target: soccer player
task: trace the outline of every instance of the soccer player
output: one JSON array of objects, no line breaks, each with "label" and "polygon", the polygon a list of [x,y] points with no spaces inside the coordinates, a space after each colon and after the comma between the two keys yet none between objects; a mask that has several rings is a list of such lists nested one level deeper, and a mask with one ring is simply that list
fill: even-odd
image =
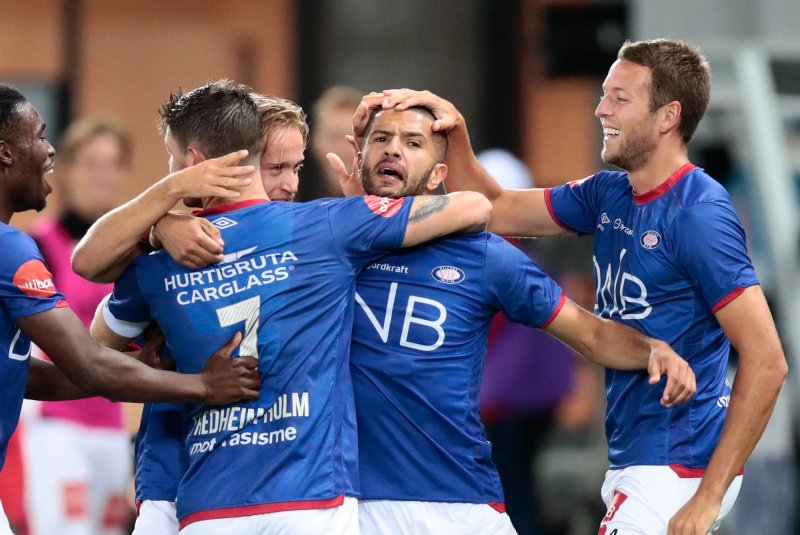
[{"label": "soccer player", "polygon": [[[486,226],[490,205],[480,194],[462,194],[435,199],[421,198],[387,199],[364,197],[301,204],[268,202],[258,170],[236,204],[205,196],[201,214],[222,230],[226,255],[222,265],[191,272],[177,266],[163,251],[137,258],[116,284],[113,296],[92,327],[94,334],[112,344],[122,345],[146,323],[154,319],[161,327],[180,370],[192,370],[203,364],[191,348],[222,338],[242,324],[246,327],[241,351],[256,355],[263,378],[261,399],[220,409],[201,405],[192,411],[186,446],[190,465],[179,486],[177,504],[182,534],[233,532],[357,533],[357,478],[355,420],[348,361],[355,272],[392,249],[415,245],[434,236]],[[259,111],[245,88],[218,81],[185,94],[174,95],[162,110],[171,169],[189,166],[237,147],[247,147],[251,154],[260,154],[261,136]],[[414,173],[429,173],[429,160],[422,154],[413,164]]]},{"label": "soccer player", "polygon": [[[4,253],[0,259],[0,309],[2,313],[0,332],[0,346],[5,357],[0,361],[2,401],[0,416],[0,466],[3,459],[7,442],[17,423],[23,396],[43,400],[73,399],[94,393],[125,401],[171,400],[221,403],[257,397],[258,376],[250,360],[228,358],[239,336],[214,353],[207,367],[195,375],[183,375],[151,369],[133,359],[101,347],[93,341],[53,284],[52,278],[34,242],[27,235],[7,224],[14,213],[31,209],[41,210],[51,189],[45,177],[52,171],[55,151],[45,137],[45,124],[35,107],[15,88],[0,83],[0,240]],[[43,349],[56,365],[30,358],[31,340]],[[6,518],[0,510],[0,533],[11,533]]]},{"label": "soccer player", "polygon": [[[500,237],[485,232],[440,239],[425,245],[389,255],[368,266],[358,277],[351,357],[351,366],[357,412],[361,485],[360,518],[362,534],[515,534],[504,508],[502,488],[478,414],[478,396],[491,318],[502,309],[512,320],[543,329],[573,347],[592,362],[619,369],[637,370],[649,367],[649,383],[658,383],[663,372],[669,375],[662,401],[667,407],[687,400],[693,393],[694,378],[688,366],[665,343],[649,339],[622,323],[598,318],[566,299],[560,288],[525,255]],[[371,117],[358,158],[359,172],[347,177],[342,163],[335,160],[346,193],[366,192],[394,197],[440,193],[448,169],[442,164],[447,147],[446,134],[432,132],[433,116],[426,108],[408,108],[402,111],[380,110]],[[418,152],[430,152],[437,162],[437,172],[429,178],[407,173],[407,163]]]},{"label": "soccer player", "polygon": [[[689,162],[686,147],[706,109],[710,94],[710,66],[698,50],[681,41],[663,39],[623,44],[603,84],[603,96],[595,112],[603,129],[603,159],[623,172],[601,171],[589,178],[551,189],[503,190],[478,165],[471,150],[464,120],[451,104],[426,93],[401,91],[387,98],[384,107],[427,105],[438,115],[434,129],[447,130],[451,146],[448,158],[457,187],[485,191],[496,207],[490,229],[506,235],[549,236],[570,233],[594,235],[594,265],[597,282],[596,312],[603,317],[617,319],[667,342],[689,361],[697,377],[697,396],[688,404],[671,408],[661,407],[641,372],[606,371],[607,408],[606,426],[611,466],[601,493],[609,508],[599,533],[692,535],[709,533],[732,507],[741,483],[743,466],[765,428],[788,369],[774,323],[746,251],[744,233],[725,190],[706,173]],[[731,343],[740,355],[733,389],[726,383],[725,372]],[[364,124],[370,104],[362,105],[359,123]]]},{"label": "soccer player", "polygon": [[[177,535],[179,527],[175,506],[178,484],[186,469],[187,461],[183,448],[186,406],[173,404],[148,404],[144,406],[140,425],[136,438],[136,489],[137,517],[133,535]],[[264,148],[260,163],[262,180],[268,197],[274,201],[292,201],[297,191],[308,133],[308,126],[301,108],[289,100],[255,93],[251,94],[260,112]],[[154,243],[163,242],[164,248],[175,260],[190,268],[198,268],[224,260],[219,230],[204,218],[171,213],[164,216],[153,229]]]}]

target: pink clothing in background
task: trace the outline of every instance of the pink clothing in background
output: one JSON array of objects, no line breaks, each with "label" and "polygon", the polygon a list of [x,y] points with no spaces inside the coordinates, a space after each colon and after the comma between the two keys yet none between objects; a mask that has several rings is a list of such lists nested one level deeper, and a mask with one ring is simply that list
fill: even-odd
[{"label": "pink clothing in background", "polygon": [[[91,324],[96,307],[105,295],[111,292],[113,284],[96,284],[83,279],[72,270],[70,260],[76,241],[59,220],[49,217],[41,217],[31,234],[37,242],[53,276],[56,286],[66,297],[71,308],[87,327]],[[95,397],[82,400],[54,402],[42,402],[41,407],[42,416],[67,420],[90,427],[119,429],[123,427],[121,406],[103,398]]]}]

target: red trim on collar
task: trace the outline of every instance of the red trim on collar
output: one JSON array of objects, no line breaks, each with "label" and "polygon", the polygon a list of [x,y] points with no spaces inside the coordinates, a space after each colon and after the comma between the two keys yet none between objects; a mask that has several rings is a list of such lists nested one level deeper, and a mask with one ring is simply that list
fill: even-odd
[{"label": "red trim on collar", "polygon": [[245,208],[262,203],[271,202],[267,199],[251,199],[237,202],[228,203],[201,210],[197,210],[193,212],[193,215],[198,216],[203,216],[220,214]]},{"label": "red trim on collar", "polygon": [[673,187],[687,174],[696,168],[696,166],[689,162],[682,166],[676,171],[665,181],[655,188],[645,193],[641,194],[633,193],[634,200],[635,204],[640,205],[653,201],[666,193]]}]

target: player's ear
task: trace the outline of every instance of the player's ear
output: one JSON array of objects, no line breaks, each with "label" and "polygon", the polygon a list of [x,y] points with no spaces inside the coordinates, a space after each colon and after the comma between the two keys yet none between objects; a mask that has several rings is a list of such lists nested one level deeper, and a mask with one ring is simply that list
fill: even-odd
[{"label": "player's ear", "polygon": [[13,152],[9,143],[3,140],[0,140],[0,163],[7,166],[11,166],[13,162]]},{"label": "player's ear", "polygon": [[661,133],[664,134],[677,127],[680,121],[682,107],[679,101],[671,101],[662,107],[661,112]]},{"label": "player's ear", "polygon": [[190,144],[187,150],[187,160],[186,162],[187,166],[190,166],[198,164],[207,159],[203,152],[195,145]]},{"label": "player's ear", "polygon": [[440,163],[435,165],[427,182],[426,187],[429,191],[433,191],[437,190],[444,181],[447,175],[448,168],[444,163]]}]

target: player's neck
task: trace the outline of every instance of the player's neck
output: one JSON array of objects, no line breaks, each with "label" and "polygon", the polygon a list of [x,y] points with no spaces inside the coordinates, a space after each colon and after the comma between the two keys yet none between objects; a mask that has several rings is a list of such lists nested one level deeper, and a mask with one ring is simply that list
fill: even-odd
[{"label": "player's neck", "polygon": [[689,161],[686,149],[683,145],[679,150],[656,150],[651,156],[646,164],[642,167],[629,173],[629,180],[636,194],[645,194],[661,185],[664,182],[677,170]]},{"label": "player's neck", "polygon": [[243,202],[253,200],[270,200],[264,189],[260,170],[257,169],[252,176],[252,180],[250,184],[240,189],[240,196],[235,198],[211,197],[203,198],[203,209],[206,209],[227,204]]}]

